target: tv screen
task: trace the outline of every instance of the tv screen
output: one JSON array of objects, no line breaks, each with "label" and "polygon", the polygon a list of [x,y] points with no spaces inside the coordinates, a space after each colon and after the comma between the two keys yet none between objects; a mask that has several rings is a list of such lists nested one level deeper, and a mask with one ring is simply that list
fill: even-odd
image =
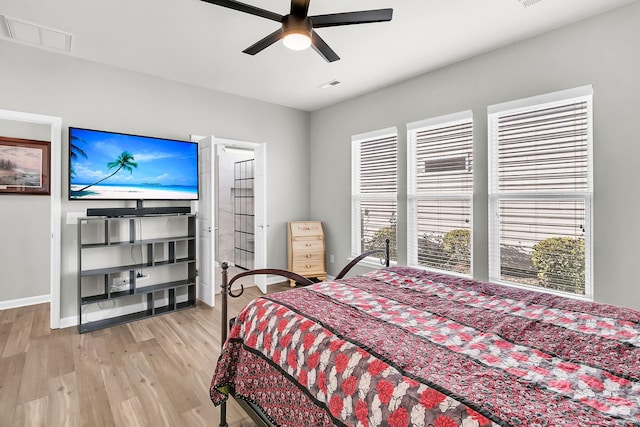
[{"label": "tv screen", "polygon": [[198,200],[198,147],[196,143],[103,131],[69,127],[69,200]]}]

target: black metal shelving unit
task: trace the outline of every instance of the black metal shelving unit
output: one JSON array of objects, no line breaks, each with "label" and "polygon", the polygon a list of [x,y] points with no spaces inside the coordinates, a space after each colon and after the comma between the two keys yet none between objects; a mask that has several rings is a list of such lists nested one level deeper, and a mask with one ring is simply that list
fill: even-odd
[{"label": "black metal shelving unit", "polygon": [[[88,217],[78,219],[78,259],[78,330],[83,333],[156,315],[196,306],[196,233],[195,214],[162,215],[119,217]],[[173,233],[167,236],[148,239],[139,238],[142,234],[143,223],[156,221],[156,233],[165,234],[169,221],[180,230],[180,234]],[[116,301],[123,301],[119,313],[115,313]],[[112,306],[107,308],[102,305],[112,301]],[[155,280],[145,282],[152,274]],[[91,316],[100,317],[90,321]],[[115,281],[126,282],[117,285]]]}]

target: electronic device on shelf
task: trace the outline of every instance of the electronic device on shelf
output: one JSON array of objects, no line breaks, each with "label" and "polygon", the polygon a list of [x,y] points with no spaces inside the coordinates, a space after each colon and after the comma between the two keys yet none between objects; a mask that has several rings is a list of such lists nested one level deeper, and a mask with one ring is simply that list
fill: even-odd
[{"label": "electronic device on shelf", "polygon": [[86,213],[87,217],[97,216],[114,217],[137,216],[157,215],[178,214],[187,214],[191,213],[191,208],[188,206],[164,206],[160,207],[143,207],[121,208],[87,208]]}]

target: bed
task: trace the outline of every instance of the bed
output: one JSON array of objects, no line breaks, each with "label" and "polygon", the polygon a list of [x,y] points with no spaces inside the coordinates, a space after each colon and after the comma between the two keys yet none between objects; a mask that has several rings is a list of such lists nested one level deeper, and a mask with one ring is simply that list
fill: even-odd
[{"label": "bed", "polygon": [[640,311],[518,289],[404,267],[388,267],[353,277],[338,279],[260,297],[246,306],[235,319],[213,375],[210,392],[213,403],[222,406],[230,394],[248,404],[268,426],[435,426],[439,427],[528,426],[640,426]]}]

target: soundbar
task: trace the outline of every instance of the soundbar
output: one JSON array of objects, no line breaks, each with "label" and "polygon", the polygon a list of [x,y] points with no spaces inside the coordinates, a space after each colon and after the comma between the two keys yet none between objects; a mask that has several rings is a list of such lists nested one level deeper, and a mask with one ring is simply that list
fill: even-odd
[{"label": "soundbar", "polygon": [[175,214],[186,214],[191,213],[191,208],[187,206],[167,206],[165,207],[150,207],[116,208],[88,208],[86,214],[88,216],[122,217],[127,216],[141,216],[152,215]]}]

